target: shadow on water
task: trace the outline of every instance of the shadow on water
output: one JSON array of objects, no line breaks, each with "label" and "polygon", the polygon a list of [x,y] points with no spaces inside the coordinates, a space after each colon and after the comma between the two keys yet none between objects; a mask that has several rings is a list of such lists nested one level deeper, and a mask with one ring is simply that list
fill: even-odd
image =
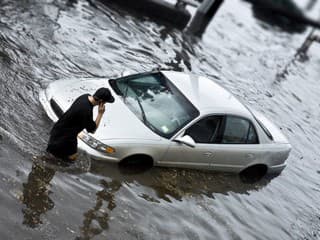
[{"label": "shadow on water", "polygon": [[257,19],[261,21],[261,25],[266,29],[272,29],[273,27],[277,27],[286,32],[291,33],[303,33],[306,29],[305,25],[300,24],[296,21],[280,15],[270,10],[265,7],[266,3],[267,3],[276,8],[284,9],[298,16],[303,16],[302,10],[291,0],[275,0],[265,1],[260,0],[252,2],[256,3],[252,5],[253,16]]}]

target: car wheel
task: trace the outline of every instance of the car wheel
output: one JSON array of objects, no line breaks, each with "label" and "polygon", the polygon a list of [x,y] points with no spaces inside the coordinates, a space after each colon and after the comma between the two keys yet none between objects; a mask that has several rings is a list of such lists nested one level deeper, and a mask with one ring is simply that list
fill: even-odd
[{"label": "car wheel", "polygon": [[268,169],[266,165],[261,164],[257,164],[249,167],[245,169],[240,172],[240,178],[243,182],[248,183],[253,183],[258,181],[262,179],[266,174]]},{"label": "car wheel", "polygon": [[124,159],[119,163],[119,167],[122,173],[138,173],[143,172],[153,167],[153,160],[150,156],[141,154],[136,154],[138,155],[133,155],[128,157]]}]

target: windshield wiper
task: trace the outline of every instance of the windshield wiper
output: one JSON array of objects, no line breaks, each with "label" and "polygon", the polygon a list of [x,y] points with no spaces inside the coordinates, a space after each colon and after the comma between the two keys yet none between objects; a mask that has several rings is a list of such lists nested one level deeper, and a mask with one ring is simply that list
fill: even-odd
[{"label": "windshield wiper", "polygon": [[136,101],[138,102],[139,107],[141,111],[142,119],[143,123],[145,124],[154,131],[157,131],[157,129],[147,120],[145,112],[139,99],[137,95],[136,97]]},{"label": "windshield wiper", "polygon": [[[147,124],[148,122],[146,118],[146,115],[144,110],[139,99],[137,95],[136,96],[135,98],[138,103],[140,109],[142,114],[142,118],[144,123]],[[126,102],[126,100],[128,92],[129,84],[129,79],[127,79],[126,83],[127,83],[125,91],[123,95],[123,100],[125,104]]]},{"label": "windshield wiper", "polygon": [[140,108],[142,114],[143,122],[146,123],[148,122],[146,116],[145,112],[139,99],[137,95],[136,98],[136,99]]},{"label": "windshield wiper", "polygon": [[127,79],[126,83],[127,83],[124,95],[123,96],[123,100],[125,104],[126,102],[127,95],[128,93],[129,83],[129,79]]}]

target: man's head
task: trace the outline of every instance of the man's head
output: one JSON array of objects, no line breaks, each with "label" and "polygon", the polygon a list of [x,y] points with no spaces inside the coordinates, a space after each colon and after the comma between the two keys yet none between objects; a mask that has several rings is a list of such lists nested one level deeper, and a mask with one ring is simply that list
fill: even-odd
[{"label": "man's head", "polygon": [[94,93],[93,97],[96,102],[99,103],[103,102],[103,103],[107,102],[112,103],[114,102],[114,98],[111,93],[109,89],[107,88],[100,88]]}]

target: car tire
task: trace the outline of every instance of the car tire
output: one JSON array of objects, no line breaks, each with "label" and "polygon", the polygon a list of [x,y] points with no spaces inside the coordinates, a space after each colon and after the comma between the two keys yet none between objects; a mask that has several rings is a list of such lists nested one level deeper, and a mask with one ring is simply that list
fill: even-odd
[{"label": "car tire", "polygon": [[127,173],[125,174],[132,173],[139,173],[148,170],[153,167],[153,160],[150,156],[142,154],[136,154],[138,155],[134,155],[127,157],[120,162],[119,165],[119,169],[120,169],[122,173]]},{"label": "car tire", "polygon": [[260,180],[266,175],[268,168],[266,165],[262,164],[258,164],[249,167],[241,171],[239,175],[240,175],[240,179],[245,183],[254,183]]}]

